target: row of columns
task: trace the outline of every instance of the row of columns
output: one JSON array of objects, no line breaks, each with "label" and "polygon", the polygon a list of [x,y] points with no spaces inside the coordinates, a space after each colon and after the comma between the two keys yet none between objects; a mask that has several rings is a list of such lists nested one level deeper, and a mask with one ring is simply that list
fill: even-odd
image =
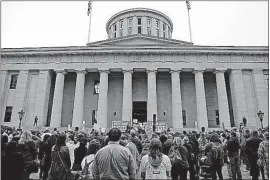
[{"label": "row of columns", "polygon": [[[205,91],[203,75],[204,69],[196,69],[192,72],[195,74],[195,83],[197,107],[197,128],[208,127],[207,109],[206,104]],[[172,92],[172,115],[173,127],[183,128],[182,107],[181,97],[180,76],[181,70],[171,70]],[[216,77],[218,100],[221,124],[225,127],[230,127],[230,120],[227,95],[224,75],[225,69],[216,69],[215,71]],[[61,117],[63,96],[64,80],[66,72],[65,70],[56,70],[56,80],[51,119],[51,127],[61,127]],[[81,127],[83,120],[83,113],[84,91],[85,76],[86,72],[85,70],[76,70],[77,74],[76,86],[75,93],[72,126],[75,127]],[[109,69],[100,69],[100,81],[98,105],[98,112],[97,116],[98,120],[98,125],[101,127],[107,127],[107,113],[108,91],[108,79]],[[124,75],[123,92],[122,121],[130,121],[132,118],[132,69],[123,70]],[[156,79],[156,69],[147,69],[148,83],[147,117],[147,121],[152,121],[153,114],[157,114],[157,102]]]}]

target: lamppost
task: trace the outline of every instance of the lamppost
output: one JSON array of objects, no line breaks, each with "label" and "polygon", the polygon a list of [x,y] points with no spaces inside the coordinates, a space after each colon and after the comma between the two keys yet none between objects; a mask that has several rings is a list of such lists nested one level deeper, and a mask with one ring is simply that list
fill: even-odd
[{"label": "lamppost", "polygon": [[20,112],[18,112],[20,122],[19,123],[19,129],[21,129],[21,122],[23,117],[25,113],[22,109]]},{"label": "lamppost", "polygon": [[260,119],[262,129],[263,129],[263,125],[262,120],[263,122],[264,113],[260,111],[257,113],[257,114]]}]

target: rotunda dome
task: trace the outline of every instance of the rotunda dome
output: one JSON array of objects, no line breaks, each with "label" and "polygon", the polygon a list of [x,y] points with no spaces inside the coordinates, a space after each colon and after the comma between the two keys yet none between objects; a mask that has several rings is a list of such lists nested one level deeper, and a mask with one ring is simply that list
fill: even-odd
[{"label": "rotunda dome", "polygon": [[134,8],[121,11],[112,16],[108,21],[106,25],[106,29],[109,40],[110,39],[129,36],[132,35],[137,35],[141,34],[145,35],[171,39],[171,35],[173,30],[173,25],[172,21],[168,16],[161,12],[156,10],[145,8]]}]

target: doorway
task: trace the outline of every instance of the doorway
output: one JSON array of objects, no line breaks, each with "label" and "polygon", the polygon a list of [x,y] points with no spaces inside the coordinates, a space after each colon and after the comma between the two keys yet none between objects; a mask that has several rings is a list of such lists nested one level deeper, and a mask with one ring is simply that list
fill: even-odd
[{"label": "doorway", "polygon": [[133,104],[133,119],[137,119],[138,123],[143,123],[147,122],[147,102],[145,101],[134,101]]}]

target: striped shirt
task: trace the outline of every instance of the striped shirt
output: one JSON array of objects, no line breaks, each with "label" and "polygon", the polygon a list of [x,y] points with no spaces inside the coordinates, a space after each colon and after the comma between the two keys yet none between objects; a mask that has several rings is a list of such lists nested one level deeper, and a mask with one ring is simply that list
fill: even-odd
[{"label": "striped shirt", "polygon": [[95,156],[92,168],[93,174],[93,178],[96,179],[135,179],[135,174],[136,170],[133,157],[131,153],[127,148],[123,147],[117,142],[109,142],[109,144],[98,151]]}]

